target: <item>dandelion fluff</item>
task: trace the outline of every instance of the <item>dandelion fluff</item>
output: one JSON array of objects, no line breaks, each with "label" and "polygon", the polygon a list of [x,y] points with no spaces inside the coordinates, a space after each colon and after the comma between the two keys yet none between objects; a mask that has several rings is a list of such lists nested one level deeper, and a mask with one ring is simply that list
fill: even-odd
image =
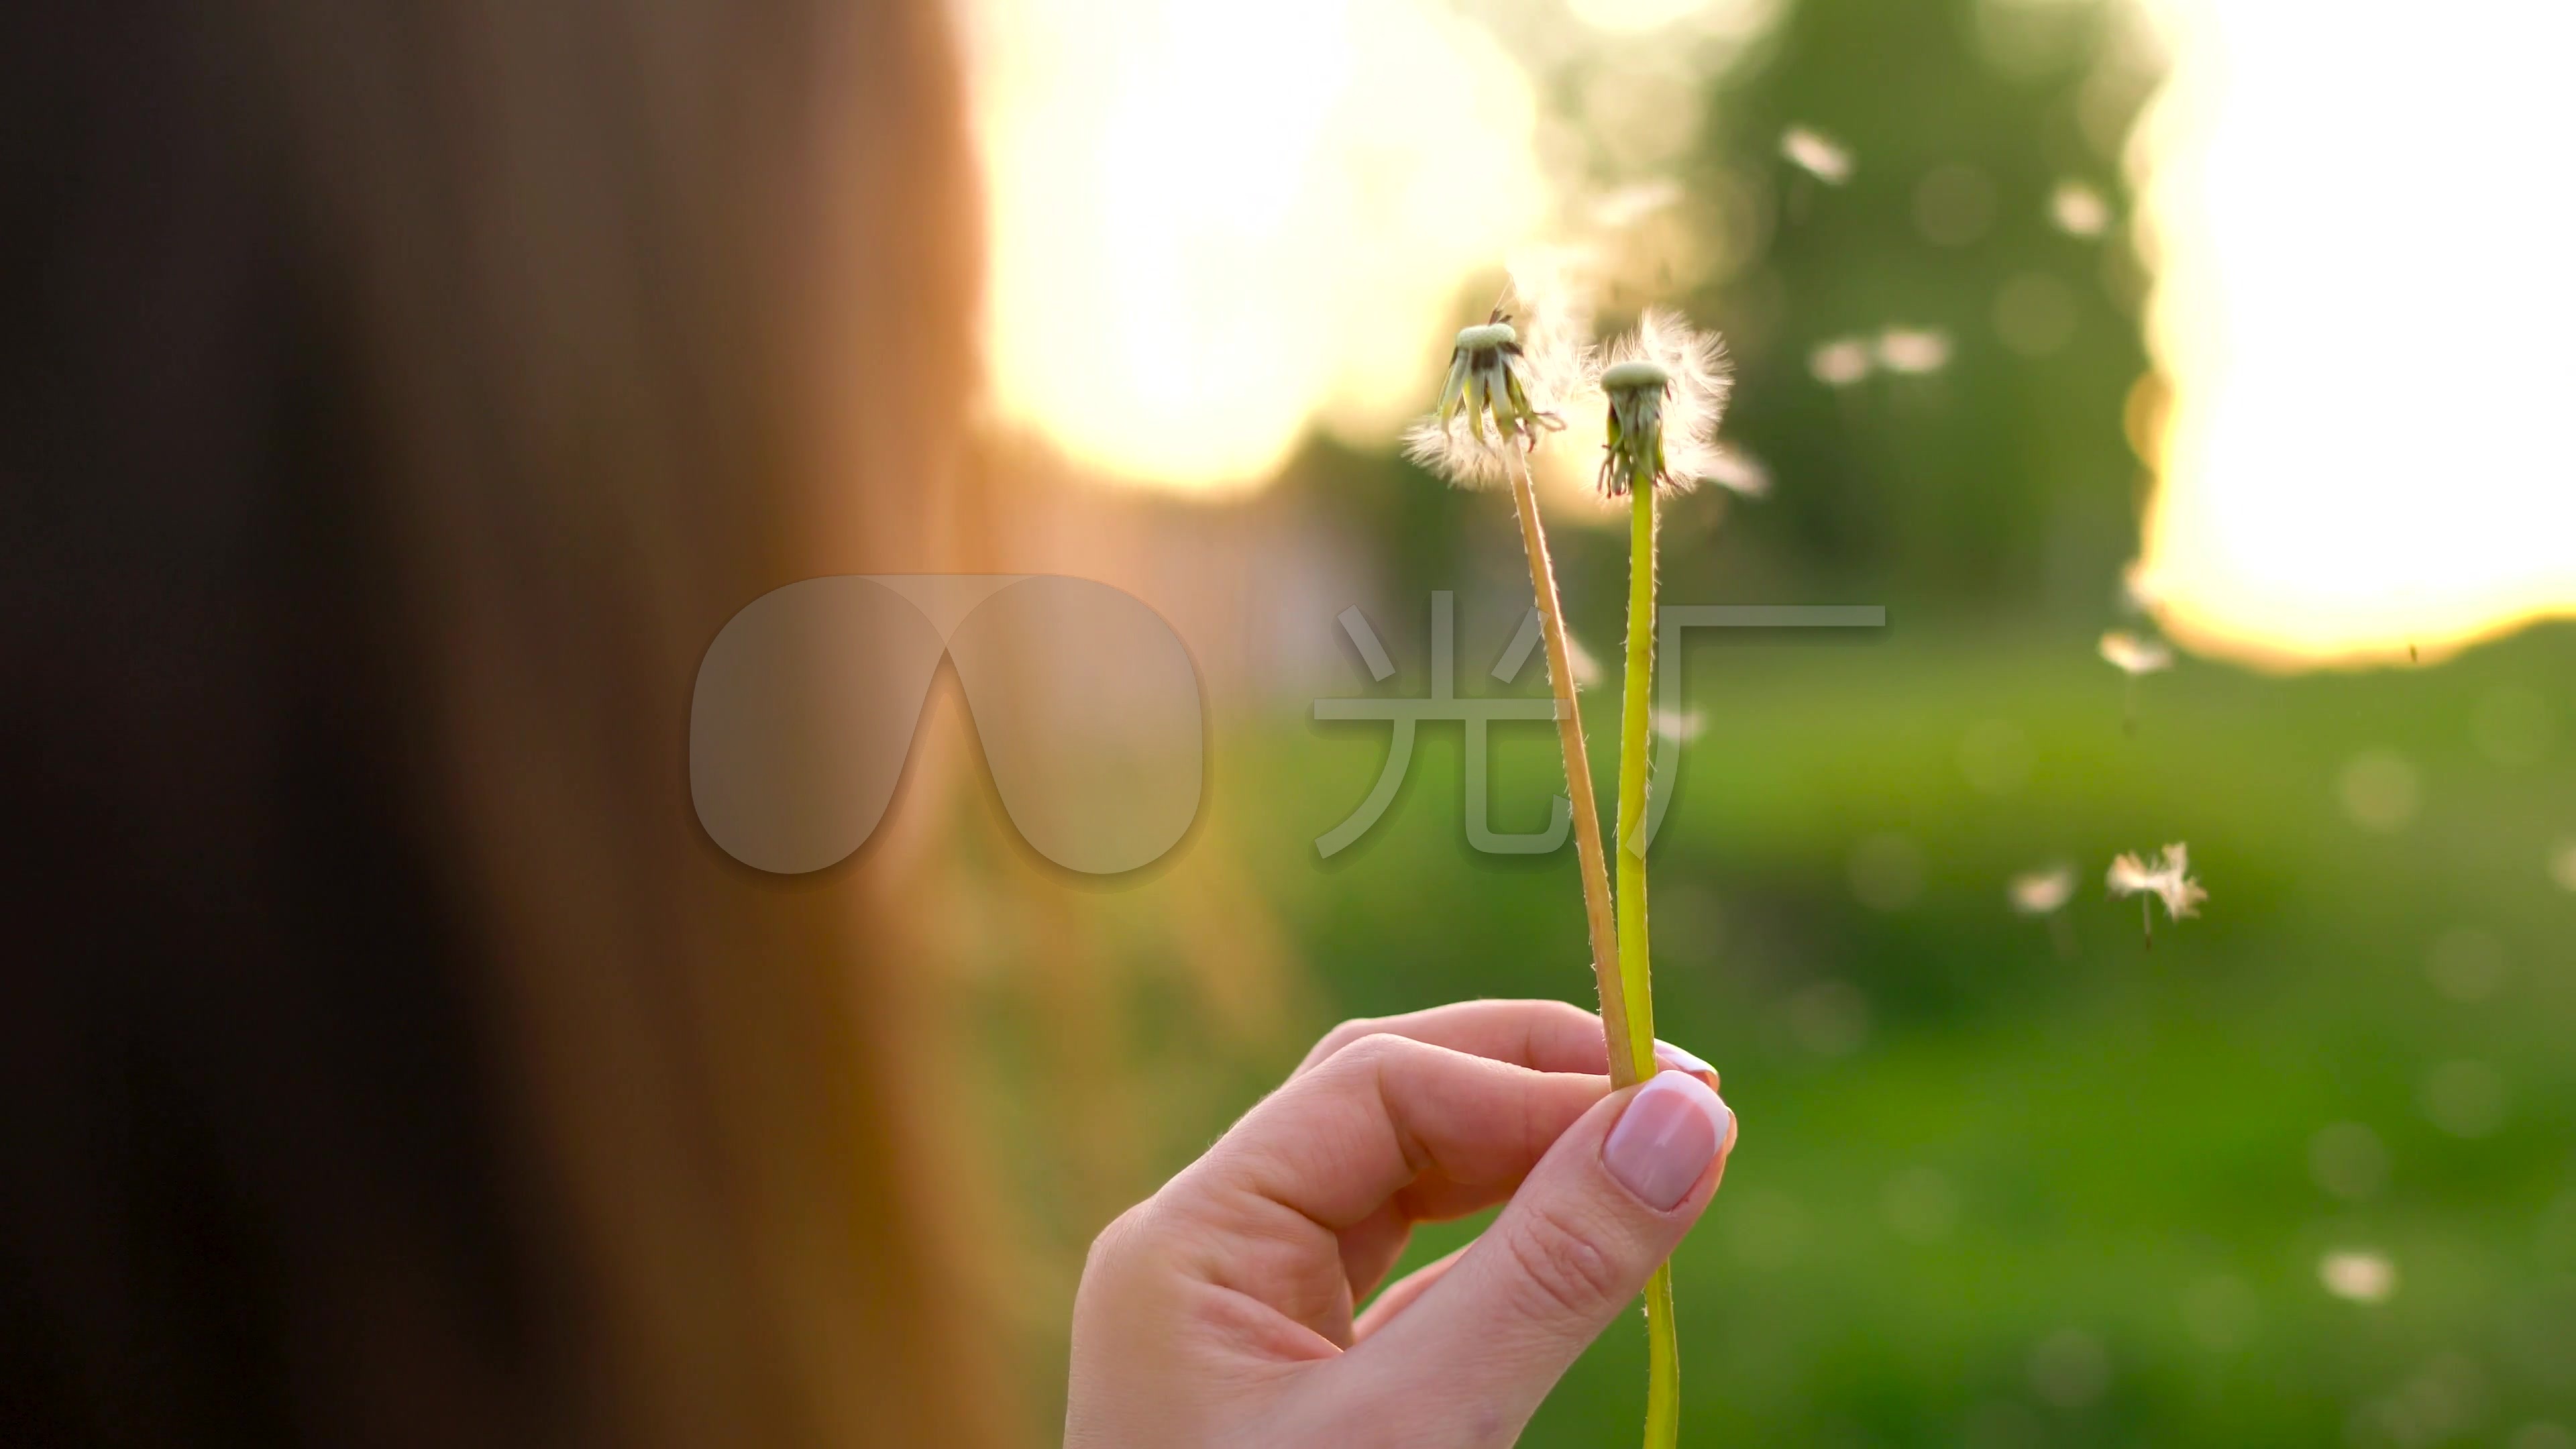
[{"label": "dandelion fluff", "polygon": [[1875,345],[1875,357],[1878,365],[1891,372],[1914,375],[1936,372],[1947,366],[1951,358],[1952,346],[1948,335],[1937,330],[1893,328],[1882,331]]},{"label": "dandelion fluff", "polygon": [[2165,845],[2160,862],[2151,868],[2137,855],[2123,853],[2112,862],[2106,879],[2115,898],[2150,895],[2163,902],[2171,921],[2196,917],[2199,905],[2207,899],[2207,893],[2188,873],[2187,845],[2180,843]]},{"label": "dandelion fluff", "polygon": [[1444,386],[1434,413],[1417,420],[1404,434],[1407,457],[1458,486],[1474,488],[1504,483],[1518,453],[1534,448],[1541,432],[1562,429],[1564,408],[1581,394],[1592,360],[1584,338],[1589,316],[1567,268],[1557,261],[1532,259],[1514,265],[1508,299],[1519,311],[1517,318],[1498,306],[1488,322],[1460,330],[1454,342]]},{"label": "dandelion fluff", "polygon": [[1873,370],[1874,360],[1871,344],[1863,339],[1843,338],[1822,343],[1810,353],[1809,366],[1812,375],[1827,386],[1839,388],[1861,382]]},{"label": "dandelion fluff", "polygon": [[1704,713],[1696,710],[1684,711],[1657,709],[1652,712],[1652,729],[1656,735],[1680,742],[1687,742],[1697,739],[1705,732],[1707,721]]},{"label": "dandelion fluff", "polygon": [[2071,235],[2088,238],[2100,236],[2107,228],[2111,220],[2109,204],[2095,188],[2081,181],[2067,180],[2056,185],[2050,200],[2050,214],[2056,226]]},{"label": "dandelion fluff", "polygon": [[1764,497],[1771,491],[1772,476],[1768,467],[1757,457],[1739,447],[1720,442],[1715,448],[1708,480],[1744,497]]},{"label": "dandelion fluff", "polygon": [[1685,491],[1703,480],[1725,483],[1742,472],[1730,466],[1715,438],[1733,383],[1721,338],[1694,328],[1674,312],[1651,308],[1642,315],[1636,330],[1611,344],[1592,383],[1608,402],[1610,444],[1599,475],[1605,495],[1624,495],[1633,482],[1646,481],[1668,494]]},{"label": "dandelion fluff", "polygon": [[2102,634],[2098,647],[2101,658],[2132,677],[2167,670],[2175,660],[2171,649],[2163,643],[2120,630],[2113,630]]},{"label": "dandelion fluff", "polygon": [[2049,915],[2059,910],[2071,899],[2076,883],[2076,872],[2072,866],[2060,864],[2048,868],[2013,876],[2008,884],[2007,896],[2016,912],[2027,915]]},{"label": "dandelion fluff", "polygon": [[1855,162],[1848,149],[1813,129],[1802,125],[1792,125],[1781,136],[1781,153],[1786,159],[1828,185],[1840,186],[1850,179]]},{"label": "dandelion fluff", "polygon": [[2321,1284],[2334,1296],[2355,1302],[2374,1303],[2383,1301],[2393,1293],[2396,1285],[2396,1267],[2385,1254],[2364,1250],[2341,1250],[2327,1253],[2321,1258],[2318,1271]]}]

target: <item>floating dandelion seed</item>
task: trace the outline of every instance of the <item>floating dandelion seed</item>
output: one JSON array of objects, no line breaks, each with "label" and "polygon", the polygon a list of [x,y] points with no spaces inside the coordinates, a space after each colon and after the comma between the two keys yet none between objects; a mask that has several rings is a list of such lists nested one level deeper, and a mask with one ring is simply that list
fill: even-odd
[{"label": "floating dandelion seed", "polygon": [[2326,1290],[2336,1296],[2353,1302],[2376,1303],[2389,1298],[2396,1286],[2396,1268],[2389,1258],[2379,1252],[2366,1250],[2339,1250],[2326,1253],[2319,1263],[2319,1279]]},{"label": "floating dandelion seed", "polygon": [[1623,229],[1675,204],[1684,195],[1680,184],[1670,179],[1656,179],[1619,187],[1601,195],[1592,204],[1593,219],[1598,225],[1611,230]]},{"label": "floating dandelion seed", "polygon": [[2121,575],[2120,601],[2123,609],[2132,615],[2150,617],[2161,613],[2165,597],[2162,585],[2148,569],[2143,559],[2136,559],[2124,566]]},{"label": "floating dandelion seed", "polygon": [[2099,236],[2108,228],[2111,218],[2109,205],[2097,189],[2082,181],[2068,180],[2059,183],[2051,194],[2050,213],[2056,225],[2071,235],[2089,238]]},{"label": "floating dandelion seed", "polygon": [[1652,727],[1656,735],[1682,742],[1698,739],[1704,732],[1707,724],[1705,713],[1696,710],[1678,711],[1657,709],[1652,713]]},{"label": "floating dandelion seed", "polygon": [[2137,725],[2138,678],[2169,669],[2175,660],[2171,649],[2159,641],[2147,639],[2119,629],[2102,634],[2098,647],[2101,657],[2122,671],[2127,678],[2124,700],[2123,731],[2134,735]]},{"label": "floating dandelion seed", "polygon": [[2174,657],[2169,647],[2158,641],[2142,638],[2125,631],[2113,630],[2102,635],[2098,647],[2102,658],[2132,677],[2163,671],[2172,667]]},{"label": "floating dandelion seed", "polygon": [[2053,949],[2061,960],[2075,955],[2073,928],[2062,909],[2071,898],[2078,878],[2073,866],[2061,863],[2051,867],[2015,876],[2009,881],[2007,894],[2014,910],[2022,915],[2038,915],[2048,919]]},{"label": "floating dandelion seed", "polygon": [[1709,480],[1741,496],[1758,498],[1768,495],[1772,485],[1772,476],[1767,466],[1758,458],[1740,448],[1720,442],[1711,451]]},{"label": "floating dandelion seed", "polygon": [[1781,138],[1781,153],[1786,159],[1828,185],[1840,186],[1848,180],[1854,168],[1853,157],[1848,149],[1809,127],[1794,124],[1784,131]]},{"label": "floating dandelion seed", "polygon": [[2205,890],[2188,875],[2187,845],[2175,843],[2164,846],[2160,865],[2150,869],[2139,856],[2124,853],[2115,858],[2108,871],[2107,882],[2114,898],[2141,897],[2142,927],[2147,947],[2152,949],[2152,919],[2149,898],[2162,900],[2172,921],[2195,917],[2199,904],[2208,899]]},{"label": "floating dandelion seed", "polygon": [[1567,630],[1562,637],[1570,672],[1576,684],[1587,686],[1597,684],[1602,676],[1602,669],[1596,657],[1582,645],[1577,637]]},{"label": "floating dandelion seed", "polygon": [[2014,876],[2008,884],[2008,895],[2015,911],[2027,915],[2050,915],[2060,910],[2070,899],[2076,882],[2076,874],[2073,866],[2061,864],[2045,869]]},{"label": "floating dandelion seed", "polygon": [[1825,385],[1838,388],[1852,385],[1865,379],[1873,368],[1873,352],[1869,341],[1853,338],[1830,340],[1820,345],[1810,354],[1809,367],[1812,375]]},{"label": "floating dandelion seed", "polygon": [[1723,482],[1731,474],[1714,439],[1732,385],[1722,343],[1714,334],[1699,332],[1673,313],[1651,308],[1640,319],[1637,332],[1614,343],[1595,382],[1608,403],[1607,443],[1598,478],[1604,496],[1624,498],[1633,486],[1653,486],[1669,496],[1704,480]]},{"label": "floating dandelion seed", "polygon": [[1888,328],[1879,335],[1874,348],[1877,364],[1893,373],[1919,375],[1936,372],[1947,366],[1951,358],[1951,342],[1946,334],[1936,330]]}]

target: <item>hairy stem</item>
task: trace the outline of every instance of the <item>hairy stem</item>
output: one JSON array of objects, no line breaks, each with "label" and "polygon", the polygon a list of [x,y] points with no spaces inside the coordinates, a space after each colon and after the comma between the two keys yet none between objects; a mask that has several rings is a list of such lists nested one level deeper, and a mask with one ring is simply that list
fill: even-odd
[{"label": "hairy stem", "polygon": [[1514,450],[1518,466],[1511,478],[1511,490],[1530,570],[1556,709],[1583,892],[1613,1084],[1624,1088],[1652,1074],[1651,1025],[1645,1028],[1648,1046],[1641,1060],[1628,1047],[1638,1029],[1631,1022],[1619,956],[1618,939],[1597,801],[1595,797],[1562,612],[1525,452]]},{"label": "hairy stem", "polygon": [[[1654,490],[1651,479],[1632,482],[1630,585],[1619,768],[1616,918],[1621,992],[1628,1008],[1626,1051],[1640,1079],[1655,1072],[1648,926],[1645,839],[1655,633],[1656,577]],[[1646,1449],[1670,1449],[1677,1443],[1679,1399],[1678,1356],[1670,1271],[1669,1263],[1657,1269],[1645,1292],[1645,1309],[1649,1338],[1649,1393],[1644,1438]]]}]

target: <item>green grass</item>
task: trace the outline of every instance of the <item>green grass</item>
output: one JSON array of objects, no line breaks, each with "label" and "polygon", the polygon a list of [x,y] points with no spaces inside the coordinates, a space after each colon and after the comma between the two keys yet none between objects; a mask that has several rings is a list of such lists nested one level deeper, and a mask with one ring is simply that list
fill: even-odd
[{"label": "green grass", "polygon": [[[2136,735],[2122,733],[2120,681],[2082,638],[1967,641],[1910,634],[1903,610],[1874,642],[1693,641],[1681,659],[1689,702],[1708,715],[1653,862],[1658,1029],[1720,1065],[1744,1135],[1715,1209],[1676,1259],[1686,1445],[2506,1444],[2517,1425],[2544,1418],[2576,1427],[2576,899],[2546,874],[2552,845],[2576,833],[2576,632],[2545,631],[2434,669],[2277,680],[2195,662],[2145,683]],[[1308,1026],[1476,995],[1590,996],[1571,851],[1542,860],[1476,856],[1463,843],[1455,730],[1430,729],[1402,796],[1371,837],[1328,863],[1309,844],[1363,796],[1382,759],[1383,735],[1320,728],[1282,715],[1221,725],[1209,829],[1241,859],[1311,974]],[[1633,1433],[1645,1338],[1635,1323],[1613,1331],[1568,1377],[1524,1442],[1595,1446]],[[2108,857],[2185,839],[2211,902],[2143,947],[2134,905],[2104,899]],[[2346,762],[2373,748],[2402,754],[2422,781],[2419,811],[2393,834],[2355,825],[2337,793]],[[2559,740],[2537,764],[2499,764],[2474,742],[2480,702],[2505,686],[2540,689],[2558,713]],[[2427,1118],[2426,1075],[2457,1058],[2487,1063],[2509,1086],[2501,1127],[2457,1137]],[[1148,1154],[1156,1171],[1177,1166],[1287,1062],[1257,1061],[1213,1078]],[[1555,741],[1542,727],[1510,735],[1495,766],[1500,828],[1534,828],[1553,785]],[[2319,1129],[2362,1122],[2388,1150],[2386,1190],[2359,1202],[2329,1195],[2309,1165]],[[2500,939],[2511,971],[2491,998],[2461,1003],[2436,990],[2425,967],[2435,940],[2463,926]],[[2006,876],[2061,857],[2080,869],[2071,957],[2003,902]],[[1848,869],[1856,840],[1901,833],[1921,856],[1921,892],[1896,910],[1860,905]],[[2028,742],[2027,783],[2004,795],[1980,793],[1960,764],[1962,739],[1986,721],[2006,721]],[[2345,1303],[2319,1286],[2319,1256],[2342,1245],[2385,1251],[2401,1276],[2384,1304]],[[1463,1241],[1471,1223],[1423,1233],[1417,1262]]]}]

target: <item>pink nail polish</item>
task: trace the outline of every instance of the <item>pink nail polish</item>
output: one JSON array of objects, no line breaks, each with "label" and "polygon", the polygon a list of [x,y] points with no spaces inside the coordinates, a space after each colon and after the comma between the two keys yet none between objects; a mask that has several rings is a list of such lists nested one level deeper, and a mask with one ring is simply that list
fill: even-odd
[{"label": "pink nail polish", "polygon": [[1634,1096],[1603,1146],[1603,1162],[1611,1175],[1643,1202],[1660,1211],[1672,1209],[1688,1197],[1724,1143],[1731,1121],[1731,1112],[1704,1082],[1686,1073],[1660,1073]]},{"label": "pink nail polish", "polygon": [[1691,1053],[1668,1042],[1657,1039],[1654,1045],[1655,1055],[1660,1065],[1675,1070],[1712,1076],[1717,1075],[1717,1069],[1711,1064]]}]

